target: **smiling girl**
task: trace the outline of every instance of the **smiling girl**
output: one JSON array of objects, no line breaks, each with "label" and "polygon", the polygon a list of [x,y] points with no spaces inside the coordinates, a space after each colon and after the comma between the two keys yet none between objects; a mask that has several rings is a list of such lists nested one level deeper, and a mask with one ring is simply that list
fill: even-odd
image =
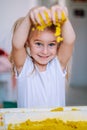
[{"label": "smiling girl", "polygon": [[[16,23],[12,40],[12,54],[14,65],[16,76],[18,83],[18,98],[17,103],[18,101],[18,107],[35,108],[47,108],[61,106],[65,106],[65,83],[66,67],[69,60],[72,54],[75,38],[75,33],[71,24],[68,18],[68,12],[66,8],[67,7],[61,7],[57,5],[51,7],[51,9],[49,9],[45,7],[35,7],[31,9],[27,15],[23,18],[18,20]],[[66,18],[67,18],[65,22],[62,23],[61,30],[62,30],[61,34],[63,38],[62,42],[58,43],[57,38],[55,35],[56,27],[55,22],[56,24],[56,19],[54,14],[56,13],[58,17],[58,21],[61,21],[62,17],[62,13],[63,11]],[[42,24],[38,16],[39,13],[45,24],[47,24],[47,20],[45,15],[44,12],[46,12],[47,13],[52,24],[52,25],[48,26],[42,31],[39,30],[35,28],[37,25],[42,26]],[[35,29],[32,28],[34,27]]]}]

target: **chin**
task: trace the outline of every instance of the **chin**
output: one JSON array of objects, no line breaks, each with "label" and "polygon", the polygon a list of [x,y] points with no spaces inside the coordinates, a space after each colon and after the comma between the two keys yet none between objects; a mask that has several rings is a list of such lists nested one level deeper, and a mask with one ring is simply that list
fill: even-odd
[{"label": "chin", "polygon": [[37,63],[43,66],[47,65],[49,62],[39,62]]}]

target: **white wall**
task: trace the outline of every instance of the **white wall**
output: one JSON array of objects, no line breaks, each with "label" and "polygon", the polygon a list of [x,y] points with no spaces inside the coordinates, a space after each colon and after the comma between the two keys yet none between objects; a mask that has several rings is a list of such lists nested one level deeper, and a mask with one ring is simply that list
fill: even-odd
[{"label": "white wall", "polygon": [[[71,75],[70,82],[70,86],[75,87],[87,87],[87,3],[82,3],[78,2],[76,3],[72,2],[71,4],[69,1],[71,0],[66,1],[68,2],[69,14],[70,14],[70,19],[72,23],[74,29],[76,33],[76,38],[74,50],[72,60],[72,66]],[[83,17],[75,17],[75,15],[73,15],[74,8],[75,9],[83,9],[85,13],[85,16]]]},{"label": "white wall", "polygon": [[0,47],[1,47],[7,51],[8,52],[10,51],[10,47],[9,43],[10,45],[11,33],[11,29],[16,19],[17,19],[22,16],[25,16],[31,7],[36,6],[37,4],[37,0],[0,0]]}]

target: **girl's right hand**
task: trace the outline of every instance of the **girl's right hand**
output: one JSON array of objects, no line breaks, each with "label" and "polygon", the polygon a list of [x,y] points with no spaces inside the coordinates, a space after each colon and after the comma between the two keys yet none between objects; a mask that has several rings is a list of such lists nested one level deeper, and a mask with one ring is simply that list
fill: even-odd
[{"label": "girl's right hand", "polygon": [[46,17],[44,12],[47,12],[50,19],[51,19],[51,17],[50,10],[47,8],[43,6],[39,7],[36,7],[32,8],[29,12],[29,17],[32,23],[32,24],[36,25],[37,24],[41,25],[41,22],[38,15],[40,14],[44,22],[47,23]]}]

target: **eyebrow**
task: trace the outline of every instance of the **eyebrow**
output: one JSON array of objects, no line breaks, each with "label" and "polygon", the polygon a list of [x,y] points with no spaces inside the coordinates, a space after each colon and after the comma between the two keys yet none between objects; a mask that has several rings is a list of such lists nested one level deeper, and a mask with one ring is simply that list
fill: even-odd
[{"label": "eyebrow", "polygon": [[36,39],[33,41],[42,41],[40,39]]},{"label": "eyebrow", "polygon": [[[42,40],[38,39],[34,40],[35,41],[39,41],[44,42]],[[56,42],[56,40],[52,40],[54,41],[48,41],[51,42]]]}]

